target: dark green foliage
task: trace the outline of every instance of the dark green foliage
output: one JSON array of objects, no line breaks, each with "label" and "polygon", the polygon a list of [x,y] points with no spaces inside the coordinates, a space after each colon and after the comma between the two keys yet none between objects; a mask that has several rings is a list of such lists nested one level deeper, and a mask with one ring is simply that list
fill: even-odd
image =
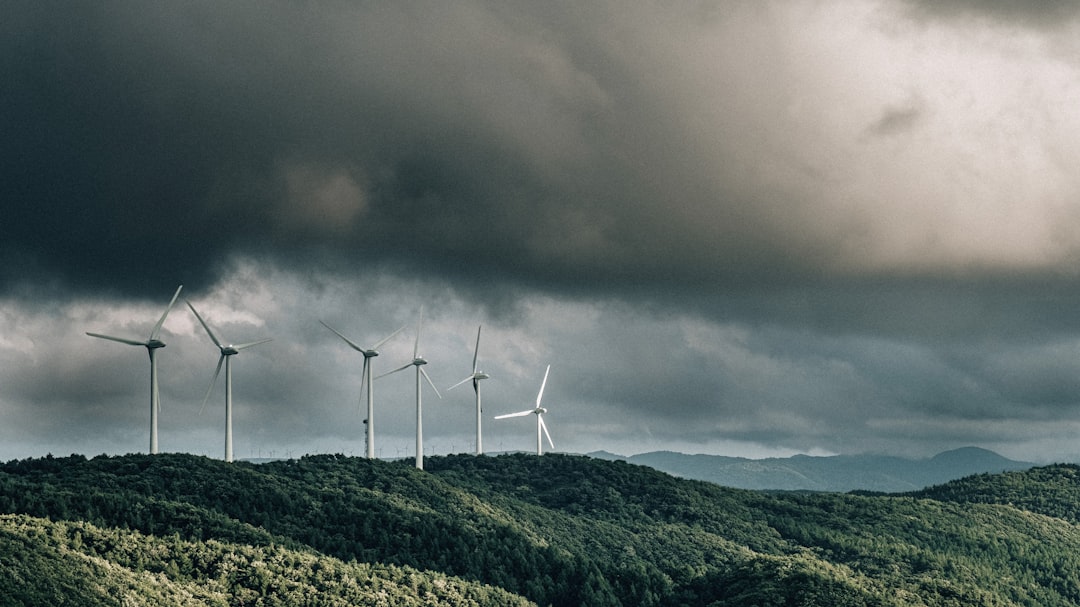
[{"label": "dark green foliage", "polygon": [[1080,524],[1080,465],[1057,465],[1032,469],[1024,473],[1014,472],[993,475],[985,474],[973,476],[923,490],[909,495],[931,498],[942,501],[965,503],[1000,504],[1011,505],[1029,511],[1065,519]]},{"label": "dark green foliage", "polygon": [[524,605],[528,602],[496,588],[466,583],[443,575],[390,566],[349,563],[308,552],[290,550],[277,546],[256,547],[218,542],[187,542],[174,536],[162,538],[116,529],[104,529],[85,523],[52,522],[23,515],[0,515],[0,552],[4,575],[0,577],[0,600],[5,605],[77,605],[84,607],[113,605],[314,606],[382,605],[397,606],[445,605],[449,606]]},{"label": "dark green foliage", "polygon": [[[446,604],[508,604],[519,594],[541,605],[838,606],[947,605],[1080,605],[1080,531],[1076,528],[1080,472],[1073,466],[970,478],[913,495],[767,494],[678,479],[642,466],[563,455],[429,458],[424,473],[404,464],[324,455],[257,465],[241,462],[232,464],[186,455],[134,456],[27,460],[0,465],[0,511],[35,516],[2,520],[34,531],[5,531],[0,556],[7,591],[22,588],[45,604],[63,596],[112,597],[134,592],[152,604],[185,604],[174,597],[188,597],[200,604],[317,604],[293,599],[323,585],[333,597],[353,596],[354,584],[333,583],[348,578],[363,587],[405,588],[411,596],[437,596]],[[26,571],[57,571],[29,584]],[[118,604],[104,599],[87,599],[85,604]]]}]

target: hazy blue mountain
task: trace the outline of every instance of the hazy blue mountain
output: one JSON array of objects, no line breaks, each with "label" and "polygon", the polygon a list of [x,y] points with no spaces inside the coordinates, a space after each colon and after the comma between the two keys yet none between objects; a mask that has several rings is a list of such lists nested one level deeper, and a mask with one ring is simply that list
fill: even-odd
[{"label": "hazy blue mountain", "polygon": [[604,452],[589,453],[592,457],[611,460],[621,460],[650,467],[683,478],[707,481],[730,487],[759,490],[801,490],[845,492],[855,490],[890,492],[912,491],[975,474],[1029,469],[1035,464],[1011,460],[991,451],[975,447],[966,447],[941,453],[929,459],[910,459],[898,457],[865,455],[842,456],[816,456],[798,455],[786,458],[753,459],[699,454],[693,455],[667,451],[650,452],[626,457]]}]

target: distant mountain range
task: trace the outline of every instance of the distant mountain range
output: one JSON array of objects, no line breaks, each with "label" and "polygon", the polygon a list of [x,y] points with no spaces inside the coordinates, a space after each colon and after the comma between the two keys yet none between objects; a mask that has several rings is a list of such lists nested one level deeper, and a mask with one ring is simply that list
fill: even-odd
[{"label": "distant mountain range", "polygon": [[856,490],[887,492],[914,491],[971,475],[1030,469],[1036,464],[1011,460],[991,451],[975,447],[966,447],[944,452],[928,459],[910,459],[898,457],[865,455],[813,456],[801,455],[785,458],[752,459],[700,454],[693,455],[667,451],[650,452],[627,457],[601,451],[587,454],[597,459],[618,460],[647,466],[678,477],[707,481],[729,487],[758,490],[799,490],[844,492]]}]

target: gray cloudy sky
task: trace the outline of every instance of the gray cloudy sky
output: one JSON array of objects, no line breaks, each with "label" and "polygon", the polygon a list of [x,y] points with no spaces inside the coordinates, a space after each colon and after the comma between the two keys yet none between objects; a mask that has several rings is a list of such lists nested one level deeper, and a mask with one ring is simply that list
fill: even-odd
[{"label": "gray cloudy sky", "polygon": [[[143,349],[86,337],[85,330],[145,339],[178,284],[220,334],[237,342],[275,338],[235,358],[237,457],[329,452],[363,453],[362,416],[357,413],[362,358],[317,322],[322,319],[366,345],[408,324],[375,361],[377,372],[409,362],[419,306],[427,314],[421,346],[444,399],[425,396],[426,445],[436,453],[472,450],[472,391],[444,389],[467,375],[480,322],[487,450],[531,448],[532,420],[490,418],[530,406],[548,363],[547,419],[559,450],[631,453],[660,449],[752,456],[874,452],[918,456],[972,444],[1033,461],[1080,461],[1080,11],[1073,2],[842,0],[647,2],[340,2],[8,3],[0,32],[0,459],[66,453],[126,453],[147,449],[149,366]],[[182,304],[169,316],[163,330],[161,449],[221,456],[222,386],[197,414],[218,353]],[[382,457],[412,453],[414,390],[409,373],[376,382],[378,449]]]}]

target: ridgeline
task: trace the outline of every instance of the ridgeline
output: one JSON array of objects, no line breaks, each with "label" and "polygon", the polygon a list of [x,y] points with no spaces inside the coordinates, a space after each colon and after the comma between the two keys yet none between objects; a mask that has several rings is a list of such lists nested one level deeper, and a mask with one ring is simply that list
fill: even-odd
[{"label": "ridgeline", "polygon": [[797,455],[792,457],[756,459],[700,454],[693,455],[666,451],[644,453],[626,457],[604,452],[595,452],[587,455],[603,459],[621,459],[630,463],[646,465],[677,477],[707,481],[730,487],[759,490],[777,490],[845,492],[858,490],[896,493],[914,491],[971,475],[1029,469],[1036,464],[1007,459],[991,451],[973,447],[966,447],[941,453],[929,459],[913,459],[891,456],[859,455],[837,456],[817,456]]},{"label": "ridgeline", "polygon": [[1072,465],[968,478],[909,494],[764,493],[675,478],[644,466],[565,455],[456,456],[429,458],[423,472],[405,464],[328,455],[255,464],[172,454],[31,459],[0,464],[0,595],[4,605],[76,604],[81,605],[622,605],[763,606],[1024,605],[1047,607],[1080,604],[1080,471]]}]

